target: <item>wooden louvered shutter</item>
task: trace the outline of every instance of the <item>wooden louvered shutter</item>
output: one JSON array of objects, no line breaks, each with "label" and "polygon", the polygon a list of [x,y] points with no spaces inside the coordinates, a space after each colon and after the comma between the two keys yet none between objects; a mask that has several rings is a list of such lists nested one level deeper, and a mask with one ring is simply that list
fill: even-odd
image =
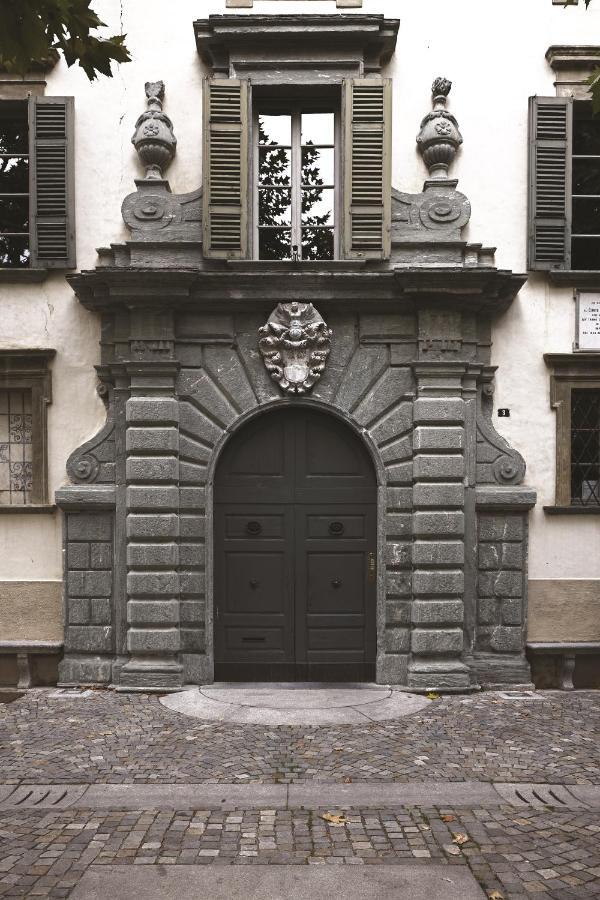
[{"label": "wooden louvered shutter", "polygon": [[529,111],[529,149],[530,155],[528,221],[528,268],[532,270],[547,270],[555,268],[570,268],[571,154],[572,114],[572,99],[562,97],[531,97]]},{"label": "wooden louvered shutter", "polygon": [[30,234],[32,267],[49,268],[74,268],[76,264],[75,257],[74,152],[74,102],[72,97],[39,96],[30,99],[29,107],[30,187]]},{"label": "wooden louvered shutter", "polygon": [[203,252],[206,257],[217,258],[246,258],[248,245],[248,129],[249,125],[248,104],[248,84],[246,80],[228,79],[206,79],[204,87],[203,219]]},{"label": "wooden louvered shutter", "polygon": [[345,80],[343,109],[344,123],[344,229],[343,244],[346,257],[384,259],[389,257],[391,242],[391,79],[353,78]]}]

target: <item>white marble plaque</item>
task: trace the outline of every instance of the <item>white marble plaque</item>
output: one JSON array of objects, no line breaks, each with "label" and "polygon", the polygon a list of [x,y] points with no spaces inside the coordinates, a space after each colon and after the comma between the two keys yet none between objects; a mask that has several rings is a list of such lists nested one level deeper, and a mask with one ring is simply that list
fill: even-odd
[{"label": "white marble plaque", "polygon": [[577,314],[577,345],[580,350],[600,350],[600,293],[585,292],[581,291],[578,293]]}]

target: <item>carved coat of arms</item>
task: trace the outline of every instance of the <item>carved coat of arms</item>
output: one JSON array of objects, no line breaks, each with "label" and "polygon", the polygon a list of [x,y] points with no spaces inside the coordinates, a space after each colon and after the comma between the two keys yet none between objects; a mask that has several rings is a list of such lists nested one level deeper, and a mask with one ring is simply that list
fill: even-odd
[{"label": "carved coat of arms", "polygon": [[264,326],[259,329],[259,348],[266,368],[270,375],[280,386],[283,391],[292,394],[301,394],[311,389],[322,375],[331,346],[332,332],[312,304],[294,301],[290,303],[280,303],[272,313]]}]

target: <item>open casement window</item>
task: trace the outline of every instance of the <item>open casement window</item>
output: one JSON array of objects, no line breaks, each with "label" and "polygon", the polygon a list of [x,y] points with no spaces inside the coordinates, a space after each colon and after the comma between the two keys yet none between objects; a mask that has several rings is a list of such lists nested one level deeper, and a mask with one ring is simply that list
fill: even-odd
[{"label": "open casement window", "polygon": [[73,140],[73,98],[32,96],[29,100],[0,101],[0,269],[26,269],[73,268],[75,263]]},{"label": "open casement window", "polygon": [[529,246],[528,267],[534,270],[558,269],[579,271],[600,270],[600,117],[592,117],[591,102],[575,100],[569,97],[530,97],[530,180],[529,203]]},{"label": "open casement window", "polygon": [[391,180],[390,157],[391,119],[391,81],[375,77],[346,79],[342,86],[342,96],[336,101],[317,100],[308,93],[305,99],[295,90],[291,99],[278,89],[276,101],[252,95],[247,81],[234,79],[206,79],[204,117],[204,254],[210,258],[249,258],[275,260],[326,260],[338,258],[383,259],[389,256],[391,227]]}]

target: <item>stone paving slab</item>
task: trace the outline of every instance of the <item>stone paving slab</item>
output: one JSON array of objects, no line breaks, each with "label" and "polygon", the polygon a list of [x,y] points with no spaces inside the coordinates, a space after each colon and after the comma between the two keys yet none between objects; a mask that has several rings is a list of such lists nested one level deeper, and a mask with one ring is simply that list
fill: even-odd
[{"label": "stone paving slab", "polygon": [[211,900],[279,900],[290,897],[296,900],[321,900],[329,895],[358,900],[429,900],[433,897],[442,897],[446,900],[481,900],[486,896],[468,870],[435,865],[428,867],[406,865],[402,867],[386,865],[337,869],[326,867],[301,869],[292,865],[279,867],[259,866],[243,869],[189,866],[172,867],[158,872],[157,868],[91,867],[70,896],[75,900],[105,900],[106,896],[117,897],[139,896],[147,900],[199,900],[207,897]]},{"label": "stone paving slab", "polygon": [[161,704],[171,710],[193,718],[240,724],[259,724],[271,726],[292,725],[327,725],[364,724],[365,720],[377,722],[401,718],[419,711],[430,705],[428,699],[420,695],[394,691],[385,686],[367,684],[360,687],[315,686],[303,687],[284,685],[264,685],[238,686],[234,684],[219,684],[196,687],[191,685],[186,690],[160,697]]}]

